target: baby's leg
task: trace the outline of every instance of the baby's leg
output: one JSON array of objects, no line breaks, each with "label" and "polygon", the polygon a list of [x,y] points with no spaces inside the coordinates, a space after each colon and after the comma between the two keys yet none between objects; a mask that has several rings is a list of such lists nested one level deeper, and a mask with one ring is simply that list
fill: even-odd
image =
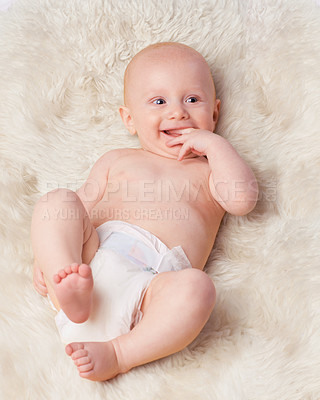
[{"label": "baby's leg", "polygon": [[99,245],[99,239],[97,233],[91,224],[83,204],[77,194],[67,189],[58,189],[43,196],[37,204],[34,211],[31,228],[32,242],[35,259],[44,274],[50,297],[57,309],[61,308],[72,322],[83,322],[89,317],[93,284],[91,269],[87,264],[91,261]]},{"label": "baby's leg", "polygon": [[197,269],[187,269],[177,272],[168,272],[159,274],[152,282],[147,292],[142,305],[143,318],[132,331],[113,340],[108,342],[73,343],[66,346],[66,352],[73,360],[83,378],[100,381],[109,379],[120,373],[124,373],[136,366],[144,364],[169,355],[181,350],[195,339],[207,321],[214,306],[215,300],[215,290],[211,280],[205,273]]}]

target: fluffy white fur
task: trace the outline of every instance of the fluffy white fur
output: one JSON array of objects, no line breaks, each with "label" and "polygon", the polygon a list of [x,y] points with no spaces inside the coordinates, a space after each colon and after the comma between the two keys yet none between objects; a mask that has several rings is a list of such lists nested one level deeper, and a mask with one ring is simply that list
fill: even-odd
[{"label": "fluffy white fur", "polygon": [[[320,398],[320,314],[319,238],[320,108],[320,8],[315,2],[299,0],[125,0],[17,0],[9,11],[0,13],[0,156],[1,170],[0,210],[1,232],[0,327],[1,352],[0,399],[78,399],[141,400],[145,399],[222,400],[314,400]],[[195,342],[178,354],[136,369],[107,383],[92,383],[79,378],[75,366],[65,354],[54,324],[54,312],[32,287],[32,257],[29,234],[30,221],[34,204],[41,194],[57,186],[77,188],[98,156],[111,148],[139,145],[127,133],[117,112],[122,100],[123,71],[133,55],[146,45],[158,41],[180,41],[192,46],[205,56],[215,77],[218,95],[222,101],[222,110],[217,132],[226,137],[253,168],[260,185],[260,200],[255,210],[245,217],[226,216],[206,269],[216,284],[218,299],[211,318]]]}]

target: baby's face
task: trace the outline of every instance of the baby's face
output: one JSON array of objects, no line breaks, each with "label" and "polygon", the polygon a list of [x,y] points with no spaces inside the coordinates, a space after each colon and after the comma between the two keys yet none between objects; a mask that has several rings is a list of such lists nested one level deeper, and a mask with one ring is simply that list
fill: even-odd
[{"label": "baby's face", "polygon": [[[138,134],[142,148],[165,157],[176,158],[181,147],[181,144],[170,148],[165,144],[172,136],[181,135],[188,128],[195,128],[213,131],[217,122],[219,106],[219,100],[215,100],[215,89],[208,65],[201,57],[193,52],[169,47],[156,49],[140,57],[132,66],[128,75],[126,85],[126,106],[121,114],[131,134]],[[190,157],[196,156],[191,153]]]}]

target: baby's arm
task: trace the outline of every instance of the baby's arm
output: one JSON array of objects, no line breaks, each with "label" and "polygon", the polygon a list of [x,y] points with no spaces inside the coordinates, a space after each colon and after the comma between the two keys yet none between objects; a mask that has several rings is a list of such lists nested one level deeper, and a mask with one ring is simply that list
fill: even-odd
[{"label": "baby's arm", "polygon": [[177,160],[182,160],[184,156],[192,152],[198,155],[205,155],[207,157],[211,171],[209,179],[209,185],[212,196],[228,212],[234,215],[244,215],[250,212],[256,205],[258,193],[258,186],[254,175],[250,168],[226,139],[214,133],[205,130],[191,129],[184,134],[167,142],[167,145],[172,146],[178,144],[183,144]]}]

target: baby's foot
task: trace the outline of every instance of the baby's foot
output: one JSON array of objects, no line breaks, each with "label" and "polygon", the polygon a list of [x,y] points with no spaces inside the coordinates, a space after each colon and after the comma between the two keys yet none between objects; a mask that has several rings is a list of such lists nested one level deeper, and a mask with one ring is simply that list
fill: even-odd
[{"label": "baby's foot", "polygon": [[90,313],[92,298],[93,280],[91,268],[85,264],[81,264],[81,265],[74,263],[58,272],[54,277],[54,281],[55,285],[54,289],[61,308],[70,320],[76,323],[80,323],[85,322],[88,318]]},{"label": "baby's foot", "polygon": [[112,378],[122,372],[120,367],[115,349],[112,340],[108,342],[96,342],[74,343],[68,344],[65,349],[67,354],[71,357],[78,370],[81,377],[94,381],[104,381]]}]

